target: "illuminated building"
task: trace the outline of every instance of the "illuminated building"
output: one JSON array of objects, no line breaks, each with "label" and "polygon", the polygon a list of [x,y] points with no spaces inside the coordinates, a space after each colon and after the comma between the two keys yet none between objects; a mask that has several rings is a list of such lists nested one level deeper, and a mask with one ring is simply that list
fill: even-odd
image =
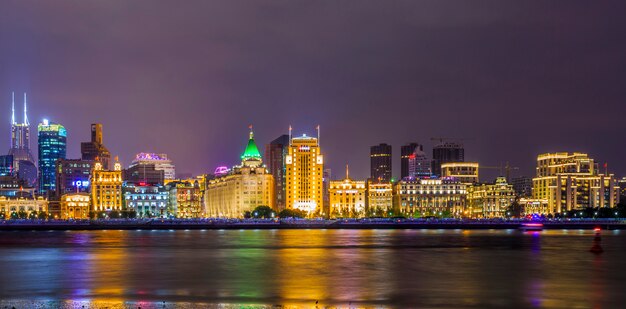
[{"label": "illuminated building", "polygon": [[66,139],[67,133],[65,127],[59,124],[51,123],[46,118],[38,126],[38,148],[39,188],[39,192],[44,193],[56,190],[56,168],[55,164],[57,159],[65,159],[66,155]]},{"label": "illuminated building", "polygon": [[367,194],[366,208],[369,215],[378,216],[389,215],[389,212],[391,212],[393,207],[393,186],[391,182],[381,183],[369,180],[368,180],[366,184]]},{"label": "illuminated building", "polygon": [[253,133],[251,130],[249,137],[248,143],[241,157],[241,164],[232,168],[227,174],[218,175],[213,179],[208,181],[207,187],[205,193],[206,212],[208,217],[235,218],[243,218],[244,212],[253,210],[259,206],[268,206],[274,209],[274,178],[267,170],[263,164],[259,151],[255,142]]},{"label": "illuminated building", "polygon": [[444,177],[452,177],[458,180],[459,182],[470,185],[479,182],[479,163],[475,162],[455,162],[451,163],[445,163],[441,164],[441,172]]},{"label": "illuminated building", "polygon": [[[172,161],[168,158],[166,154],[146,153],[138,153],[129,168],[130,169],[137,166],[139,167],[146,166],[154,166],[154,170],[163,171],[163,179],[171,180],[175,179],[175,167],[172,163]],[[164,182],[162,181],[158,184],[163,184]],[[140,170],[140,168],[137,169]]]},{"label": "illuminated building", "polygon": [[520,198],[518,202],[522,208],[522,216],[535,214],[538,215],[547,215],[551,213],[547,199]]},{"label": "illuminated building", "polygon": [[15,119],[15,107],[14,92],[12,95],[12,109],[11,132],[11,147],[8,154],[12,156],[14,160],[13,165],[16,175],[21,179],[25,181],[25,185],[31,187],[35,187],[37,183],[37,169],[35,165],[33,157],[30,151],[30,125],[27,116],[27,98],[24,92],[24,108],[23,123],[17,123]]},{"label": "illuminated building", "polygon": [[414,152],[409,155],[407,160],[408,162],[408,177],[421,178],[429,178],[432,174],[431,170],[431,166],[432,162],[428,158],[423,150],[421,144],[419,147],[415,148]]},{"label": "illuminated building", "polygon": [[101,162],[96,162],[95,161],[90,180],[91,190],[92,210],[97,212],[100,211],[109,211],[114,210],[118,211],[122,210],[122,183],[123,181],[121,165],[116,159],[114,166],[114,170],[105,170]]},{"label": "illuminated building", "polygon": [[318,138],[308,136],[305,134],[300,137],[291,138],[290,142],[289,151],[286,159],[287,193],[287,202],[286,207],[289,209],[299,209],[311,215],[320,215],[325,216],[323,197],[323,182],[324,162],[319,143],[319,125],[318,127]]},{"label": "illuminated building", "polygon": [[134,210],[138,217],[172,217],[176,214],[168,212],[169,192],[161,185],[137,184],[128,184],[123,188],[126,210]]},{"label": "illuminated building", "polygon": [[156,185],[165,183],[164,170],[157,170],[155,164],[134,164],[124,171],[124,180],[128,183],[135,184],[139,184],[139,183]]},{"label": "illuminated building", "polygon": [[450,216],[459,217],[463,215],[466,205],[466,185],[453,178],[425,179],[405,178],[396,185],[398,203],[399,210],[406,215],[411,216]]},{"label": "illuminated building", "polygon": [[392,178],[392,146],[384,143],[370,147],[370,179],[381,182],[390,182]]},{"label": "illuminated building", "polygon": [[25,181],[16,177],[12,176],[0,176],[0,196],[4,196],[10,198],[18,197],[22,197],[26,198],[35,196],[35,189],[31,187],[25,187]]},{"label": "illuminated building", "polygon": [[[176,216],[180,218],[199,218],[204,217],[204,213],[202,197],[202,189],[198,180],[190,179],[175,183],[175,204],[174,202],[172,213],[176,213]],[[171,195],[173,191],[169,191]]]},{"label": "illuminated building", "polygon": [[329,192],[330,186],[330,182],[332,178],[332,170],[329,168],[327,168],[323,170],[323,193],[322,191],[323,197],[323,206],[321,212],[324,214],[329,214],[330,196]]},{"label": "illuminated building", "polygon": [[516,177],[512,178],[511,183],[518,197],[531,197],[532,195],[532,178],[524,176],[519,176],[521,177]]},{"label": "illuminated building", "polygon": [[330,181],[329,188],[330,205],[329,208],[331,218],[344,217],[356,218],[365,216],[366,196],[366,190],[365,181],[357,181],[349,178],[349,173],[347,165],[346,168],[346,179],[335,181]]},{"label": "illuminated building", "polygon": [[91,142],[81,142],[81,150],[82,160],[98,161],[102,164],[102,168],[106,170],[110,169],[109,164],[111,156],[109,150],[104,146],[103,141],[102,124],[97,123],[95,124],[91,124]]},{"label": "illuminated building", "polygon": [[415,143],[409,143],[409,144],[401,146],[401,175],[400,179],[411,176],[409,174],[409,157],[413,154],[418,150],[423,151],[423,146],[419,144]]},{"label": "illuminated building", "polygon": [[3,155],[1,156],[0,157],[0,176],[13,176],[15,175],[13,165],[14,164],[14,160],[12,155]]},{"label": "illuminated building", "polygon": [[55,175],[56,179],[56,195],[59,196],[69,193],[84,192],[89,192],[89,181],[91,176],[92,168],[94,164],[94,161],[78,159],[59,159],[55,161],[56,169]]},{"label": "illuminated building", "polygon": [[441,165],[445,163],[454,162],[464,162],[464,149],[463,144],[459,143],[460,142],[445,141],[442,139],[440,143],[433,147],[432,173],[437,176],[442,176],[443,174],[441,169]]},{"label": "illuminated building", "polygon": [[44,198],[40,196],[35,198],[30,198],[20,197],[12,198],[4,196],[0,196],[0,214],[4,214],[4,219],[10,218],[12,214],[16,214],[20,212],[24,212],[28,215],[35,213],[48,212],[48,201]]},{"label": "illuminated building", "polygon": [[70,193],[62,195],[60,199],[60,209],[61,219],[89,219],[90,208],[91,202],[91,198],[89,194],[84,192],[77,193]]},{"label": "illuminated building", "polygon": [[574,209],[578,209],[590,207],[615,207],[619,202],[619,191],[616,179],[613,174],[599,173],[597,163],[586,154],[582,153],[573,153],[562,152],[541,154],[537,158],[536,176],[533,180],[533,186],[532,190],[534,199],[547,199],[550,213],[559,213]]},{"label": "illuminated building", "polygon": [[275,194],[274,202],[275,208],[278,212],[286,208],[286,179],[285,175],[286,171],[285,159],[288,153],[289,141],[289,135],[282,135],[265,146],[264,162],[267,164],[267,168],[270,174],[272,174],[274,179],[274,196]]},{"label": "illuminated building", "polygon": [[494,184],[479,184],[469,185],[467,188],[467,195],[468,213],[464,213],[464,216],[475,218],[497,218],[504,217],[508,207],[515,201],[515,192],[512,185],[508,184],[505,177],[498,177]]}]

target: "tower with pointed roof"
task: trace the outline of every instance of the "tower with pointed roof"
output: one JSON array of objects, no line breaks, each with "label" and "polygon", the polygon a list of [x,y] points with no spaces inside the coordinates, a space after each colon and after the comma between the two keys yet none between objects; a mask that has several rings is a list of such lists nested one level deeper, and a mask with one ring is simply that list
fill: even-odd
[{"label": "tower with pointed roof", "polygon": [[208,182],[205,192],[205,209],[208,217],[233,218],[242,218],[246,212],[252,212],[257,206],[268,206],[274,209],[274,179],[272,174],[270,174],[263,163],[261,154],[256,144],[251,126],[250,128],[249,138],[243,153],[241,155],[241,164],[233,167],[229,173],[217,177]]},{"label": "tower with pointed roof", "polygon": [[30,186],[35,186],[37,182],[37,169],[32,155],[30,149],[30,126],[27,115],[27,96],[24,92],[23,100],[24,108],[23,110],[24,114],[22,123],[17,123],[15,116],[15,94],[12,92],[12,106],[11,129],[11,147],[9,150],[8,154],[13,156],[14,162],[14,168],[17,172],[18,177],[26,182]]}]

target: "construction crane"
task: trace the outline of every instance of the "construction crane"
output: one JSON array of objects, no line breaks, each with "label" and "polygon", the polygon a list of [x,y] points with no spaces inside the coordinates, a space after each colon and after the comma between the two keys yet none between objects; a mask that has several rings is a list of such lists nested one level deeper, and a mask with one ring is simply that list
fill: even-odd
[{"label": "construction crane", "polygon": [[510,166],[509,162],[505,162],[507,163],[503,166],[504,165],[496,166],[484,166],[480,165],[479,168],[484,169],[497,169],[500,171],[500,175],[503,175],[503,170],[506,179],[508,183],[510,179],[510,171],[513,170],[519,170],[519,167],[514,167]]}]

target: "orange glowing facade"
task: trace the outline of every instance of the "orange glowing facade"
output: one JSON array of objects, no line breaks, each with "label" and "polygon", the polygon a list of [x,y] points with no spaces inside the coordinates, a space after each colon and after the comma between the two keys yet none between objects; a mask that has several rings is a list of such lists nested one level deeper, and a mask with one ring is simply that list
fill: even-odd
[{"label": "orange glowing facade", "polygon": [[324,161],[319,144],[319,138],[312,137],[305,135],[304,136],[291,138],[288,153],[285,159],[286,163],[286,207],[289,209],[298,209],[304,211],[310,215],[324,215],[323,192],[323,179]]}]

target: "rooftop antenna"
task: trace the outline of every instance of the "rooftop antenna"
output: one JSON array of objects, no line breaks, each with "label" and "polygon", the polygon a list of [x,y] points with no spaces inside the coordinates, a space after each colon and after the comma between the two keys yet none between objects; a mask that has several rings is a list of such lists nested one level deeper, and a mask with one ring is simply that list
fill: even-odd
[{"label": "rooftop antenna", "polygon": [[320,143],[320,125],[316,125],[318,126],[316,128],[318,137],[317,138],[318,146]]},{"label": "rooftop antenna", "polygon": [[289,125],[289,143],[290,147],[292,143],[292,127],[293,126]]},{"label": "rooftop antenna", "polygon": [[349,179],[349,166],[350,165],[346,164],[346,179]]},{"label": "rooftop antenna", "polygon": [[24,124],[28,126],[29,124],[27,116],[27,95],[28,94],[24,93]]},{"label": "rooftop antenna", "polygon": [[249,132],[250,139],[253,139],[253,130],[252,132],[253,127],[251,123],[249,126],[250,134]]},{"label": "rooftop antenna", "polygon": [[14,103],[15,98],[15,94],[16,93],[12,92],[12,121],[12,125],[15,124],[15,106],[14,108],[15,102]]}]

